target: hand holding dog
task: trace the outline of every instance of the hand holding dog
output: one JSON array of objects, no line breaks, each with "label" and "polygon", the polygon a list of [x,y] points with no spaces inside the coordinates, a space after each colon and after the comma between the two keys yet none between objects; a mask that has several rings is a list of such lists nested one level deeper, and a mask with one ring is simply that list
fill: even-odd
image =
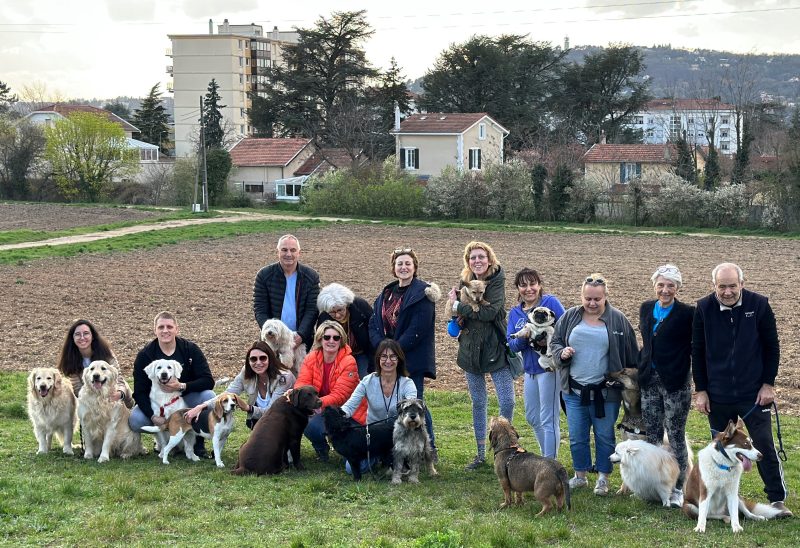
[{"label": "hand holding dog", "polygon": [[200,404],[195,407],[189,410],[184,414],[184,418],[187,422],[191,422],[195,421],[202,411],[206,404]]},{"label": "hand holding dog", "polygon": [[180,382],[174,376],[166,383],[161,385],[162,390],[165,392],[180,392],[181,390],[182,383]]},{"label": "hand holding dog", "polygon": [[568,346],[561,351],[560,357],[561,361],[570,359],[575,353],[574,347]]}]

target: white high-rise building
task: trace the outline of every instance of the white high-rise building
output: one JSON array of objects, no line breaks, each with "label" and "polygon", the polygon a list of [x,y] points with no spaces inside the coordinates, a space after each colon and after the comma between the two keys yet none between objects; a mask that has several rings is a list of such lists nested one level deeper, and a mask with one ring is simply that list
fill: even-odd
[{"label": "white high-rise building", "polygon": [[226,129],[235,140],[252,134],[247,117],[247,111],[250,107],[249,91],[257,92],[268,85],[265,70],[277,63],[282,63],[282,47],[298,41],[298,33],[278,31],[277,27],[265,34],[261,25],[229,25],[227,18],[223,24],[217,26],[217,34],[213,34],[213,22],[209,20],[209,34],[168,35],[173,45],[166,53],[172,59],[166,70],[173,78],[172,84],[167,86],[174,94],[175,156],[180,157],[196,154],[199,132],[200,102],[207,92],[210,81],[214,78],[219,86],[220,104],[225,105],[221,111]]}]

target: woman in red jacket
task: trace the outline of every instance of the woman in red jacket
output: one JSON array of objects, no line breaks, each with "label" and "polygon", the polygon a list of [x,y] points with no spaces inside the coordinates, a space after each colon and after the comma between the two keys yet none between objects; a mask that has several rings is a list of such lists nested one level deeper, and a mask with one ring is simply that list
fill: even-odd
[{"label": "woman in red jacket", "polygon": [[[316,387],[323,405],[310,420],[304,434],[311,442],[320,460],[327,463],[330,448],[326,439],[325,425],[320,411],[330,405],[341,406],[347,401],[359,382],[356,362],[347,343],[347,336],[339,322],[330,320],[322,323],[316,330],[311,351],[304,360],[295,384],[295,388],[308,385]],[[363,424],[365,420],[366,410],[366,401],[363,401],[352,418]]]}]

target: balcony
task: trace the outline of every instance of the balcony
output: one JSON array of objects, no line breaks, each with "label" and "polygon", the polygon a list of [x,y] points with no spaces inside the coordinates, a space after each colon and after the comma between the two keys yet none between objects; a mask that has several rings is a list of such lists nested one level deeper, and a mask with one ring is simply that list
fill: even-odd
[{"label": "balcony", "polygon": [[166,68],[166,73],[170,75],[171,76],[173,76],[173,65],[167,65]]},{"label": "balcony", "polygon": [[166,88],[167,92],[172,93],[174,93],[174,83],[170,81],[166,83]]},{"label": "balcony", "polygon": [[170,48],[166,48],[165,52],[165,56],[171,57],[173,56],[173,52],[171,46]]}]

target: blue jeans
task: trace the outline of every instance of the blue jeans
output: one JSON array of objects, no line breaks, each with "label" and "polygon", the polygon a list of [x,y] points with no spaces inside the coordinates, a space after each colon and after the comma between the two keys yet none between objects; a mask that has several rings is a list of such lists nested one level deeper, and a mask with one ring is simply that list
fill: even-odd
[{"label": "blue jeans", "polygon": [[[138,433],[142,433],[141,427],[146,426],[153,426],[149,416],[147,418],[137,405],[131,411],[128,423],[132,431]],[[205,391],[188,393],[182,396],[187,407],[191,408],[215,398],[217,395],[211,390],[203,390]]]},{"label": "blue jeans", "polygon": [[526,373],[524,377],[524,383],[523,394],[526,420],[534,431],[542,456],[550,458],[557,458],[560,441],[560,402],[559,398],[560,390],[556,372],[545,372],[534,375]]},{"label": "blue jeans", "polygon": [[330,450],[330,447],[326,438],[326,430],[322,414],[316,414],[311,417],[304,432],[305,437],[310,441],[317,454],[323,456],[327,456]]},{"label": "blue jeans", "polygon": [[[410,377],[416,388],[417,392],[417,398],[424,401],[424,374],[420,373],[410,376]],[[429,410],[426,404],[425,410],[426,430],[429,436],[431,447],[432,449],[436,449],[435,439],[432,424],[432,418]]]},{"label": "blue jeans", "polygon": [[587,406],[582,406],[579,395],[564,392],[563,397],[566,404],[571,456],[573,461],[573,467],[576,472],[585,472],[591,469],[592,465],[590,442],[590,429],[594,429],[595,449],[595,465],[598,472],[611,473],[613,467],[609,459],[615,448],[615,437],[614,430],[620,407],[620,402],[604,402],[605,418],[597,418],[595,414],[594,401]]}]

